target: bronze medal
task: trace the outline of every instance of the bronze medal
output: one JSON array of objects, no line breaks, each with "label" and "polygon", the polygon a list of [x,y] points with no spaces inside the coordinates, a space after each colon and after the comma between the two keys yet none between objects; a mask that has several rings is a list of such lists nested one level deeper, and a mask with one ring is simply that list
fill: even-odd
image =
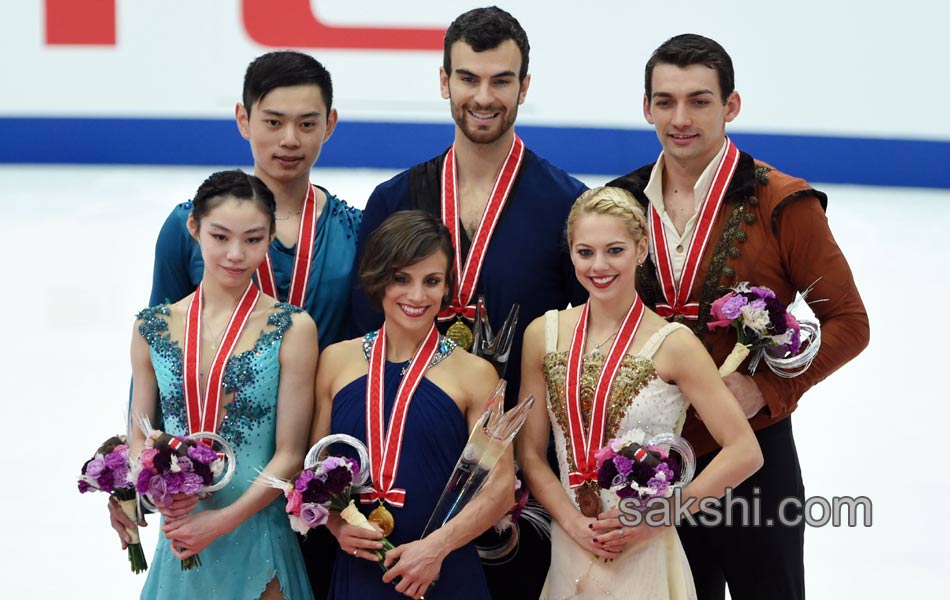
[{"label": "bronze medal", "polygon": [[458,346],[467,351],[471,349],[474,340],[472,330],[459,318],[446,330],[446,337],[454,341]]},{"label": "bronze medal", "polygon": [[394,528],[394,517],[382,503],[369,513],[368,521],[375,524],[381,529],[384,536],[389,536],[392,532]]},{"label": "bronze medal", "polygon": [[601,498],[594,485],[590,483],[586,483],[575,491],[577,502],[580,510],[583,515],[590,518],[596,518],[602,511]]}]

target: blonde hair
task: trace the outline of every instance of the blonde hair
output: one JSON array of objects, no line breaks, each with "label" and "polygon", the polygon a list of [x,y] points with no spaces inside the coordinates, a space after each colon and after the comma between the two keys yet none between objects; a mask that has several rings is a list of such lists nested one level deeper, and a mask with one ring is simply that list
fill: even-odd
[{"label": "blonde hair", "polygon": [[638,242],[646,236],[647,229],[644,211],[631,193],[621,188],[602,186],[585,191],[575,202],[567,218],[566,233],[568,244],[572,244],[574,228],[576,221],[583,216],[591,214],[612,216],[623,220],[631,237]]}]

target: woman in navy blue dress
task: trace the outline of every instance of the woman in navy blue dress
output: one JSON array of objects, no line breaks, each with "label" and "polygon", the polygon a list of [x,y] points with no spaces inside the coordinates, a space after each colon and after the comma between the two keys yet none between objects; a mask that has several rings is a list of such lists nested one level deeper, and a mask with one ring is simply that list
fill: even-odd
[{"label": "woman in navy blue dress", "polygon": [[388,218],[370,238],[360,268],[360,280],[372,302],[385,313],[384,327],[362,337],[332,345],[323,353],[317,378],[317,414],[313,436],[314,440],[332,432],[351,434],[368,445],[373,492],[362,499],[361,510],[391,515],[394,529],[386,536],[397,547],[387,553],[385,575],[377,564],[373,550],[381,548],[381,533],[347,525],[336,514],[327,525],[340,544],[329,596],[336,600],[373,598],[490,599],[480,561],[472,540],[496,522],[513,503],[514,476],[511,452],[505,454],[479,495],[453,520],[420,540],[432,511],[468,439],[469,432],[491,398],[498,379],[491,364],[456,347],[454,342],[440,335],[433,325],[436,315],[447,303],[454,284],[453,251],[447,229],[437,218],[420,211],[402,211]]}]

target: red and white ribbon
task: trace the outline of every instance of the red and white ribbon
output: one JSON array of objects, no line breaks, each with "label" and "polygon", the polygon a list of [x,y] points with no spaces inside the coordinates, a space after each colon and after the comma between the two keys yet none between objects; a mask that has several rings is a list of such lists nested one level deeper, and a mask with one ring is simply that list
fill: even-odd
[{"label": "red and white ribbon", "polygon": [[188,308],[185,333],[185,343],[183,353],[183,390],[189,434],[204,432],[216,433],[222,406],[223,382],[227,361],[233,352],[259,299],[261,291],[250,282],[247,288],[235,308],[223,333],[221,342],[212,359],[203,395],[200,388],[202,311],[203,307],[202,284],[198,286]]},{"label": "red and white ribbon", "polygon": [[566,396],[567,420],[575,468],[569,475],[570,488],[580,487],[587,481],[597,481],[596,454],[603,442],[610,392],[617,372],[630,344],[635,337],[645,311],[643,302],[637,294],[626,315],[605,359],[595,390],[588,427],[586,432],[583,425],[580,387],[583,355],[586,346],[589,304],[585,304],[573,334],[568,356],[566,380]]},{"label": "red and white ribbon", "polygon": [[665,301],[656,303],[656,311],[661,317],[668,318],[679,315],[689,319],[698,319],[699,311],[699,303],[689,301],[702,260],[715,220],[739,161],[739,151],[732,141],[727,138],[727,147],[717,167],[712,183],[699,211],[699,217],[690,240],[684,265],[678,279],[674,275],[672,261],[666,235],[666,227],[651,202],[649,209],[651,243],[654,248],[658,278]]},{"label": "red and white ribbon", "polygon": [[508,199],[523,160],[525,149],[523,141],[515,134],[511,148],[496,178],[473,239],[463,269],[460,252],[460,237],[459,208],[457,189],[457,167],[455,158],[454,145],[448,151],[443,166],[441,200],[442,220],[450,232],[456,252],[455,263],[458,281],[452,295],[452,305],[438,314],[439,321],[446,321],[462,315],[470,321],[474,320],[475,307],[471,303],[484,261],[487,248]]},{"label": "red and white ribbon", "polygon": [[368,449],[373,486],[372,491],[361,494],[361,503],[384,501],[396,507],[403,507],[407,491],[393,487],[397,476],[409,407],[415,392],[422,380],[438,348],[439,334],[434,324],[415,353],[407,372],[400,383],[384,438],[384,400],[385,396],[384,377],[386,354],[385,323],[379,330],[371,350],[367,378],[366,415]]},{"label": "red and white ribbon", "polygon": [[[308,193],[303,205],[295,250],[294,264],[287,298],[283,300],[293,305],[303,309],[307,290],[313,258],[313,249],[318,218],[315,186],[310,185]],[[264,293],[280,300],[278,293],[272,262],[268,251],[256,272],[258,284]]]}]

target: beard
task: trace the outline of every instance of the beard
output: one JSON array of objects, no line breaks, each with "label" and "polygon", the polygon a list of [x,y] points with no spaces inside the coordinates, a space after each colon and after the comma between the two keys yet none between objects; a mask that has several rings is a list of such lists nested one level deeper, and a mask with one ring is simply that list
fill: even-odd
[{"label": "beard", "polygon": [[[476,144],[492,144],[506,134],[513,126],[517,117],[518,107],[516,103],[510,111],[503,106],[493,110],[482,110],[478,107],[472,108],[455,104],[450,97],[450,103],[453,120],[468,140]],[[490,126],[475,123],[468,113],[470,109],[473,112],[498,112],[500,118]]]}]

